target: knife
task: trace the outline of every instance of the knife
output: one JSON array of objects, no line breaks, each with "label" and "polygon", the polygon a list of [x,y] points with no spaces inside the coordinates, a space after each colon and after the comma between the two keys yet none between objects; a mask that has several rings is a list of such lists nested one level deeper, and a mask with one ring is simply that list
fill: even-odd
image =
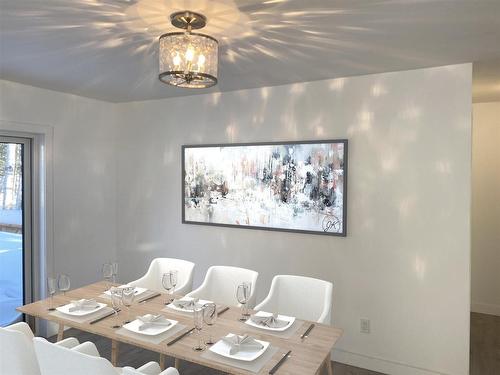
[{"label": "knife", "polygon": [[101,317],[91,321],[89,324],[94,324],[101,321],[110,316],[114,315],[120,311],[119,308],[118,310],[114,310],[107,314]]},{"label": "knife", "polygon": [[310,325],[306,331],[302,334],[300,338],[302,339],[306,338],[311,331],[315,326],[315,324],[310,324]]},{"label": "knife", "polygon": [[156,293],[158,294],[155,294],[146,298],[143,299],[138,302],[141,303],[142,303],[154,298],[155,298],[161,295],[161,293]]},{"label": "knife", "polygon": [[229,310],[230,307],[226,306],[226,307],[222,309],[218,312],[218,316],[222,315],[224,313],[228,310]]},{"label": "knife", "polygon": [[280,360],[269,372],[269,374],[274,374],[279,368],[289,357],[292,351],[290,349]]},{"label": "knife", "polygon": [[194,327],[189,330],[185,332],[181,335],[171,341],[167,343],[167,346],[173,345],[175,343],[186,336],[187,335],[194,331],[195,327]]}]

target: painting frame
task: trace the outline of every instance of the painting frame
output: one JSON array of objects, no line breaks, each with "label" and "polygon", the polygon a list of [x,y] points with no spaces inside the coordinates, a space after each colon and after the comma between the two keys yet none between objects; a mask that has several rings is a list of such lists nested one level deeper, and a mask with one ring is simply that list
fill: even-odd
[{"label": "painting frame", "polygon": [[[187,224],[233,228],[284,232],[344,237],[347,237],[347,203],[348,181],[348,139],[340,139],[314,140],[284,141],[262,142],[230,143],[196,144],[186,144],[181,146],[181,196],[182,218],[182,224]],[[185,201],[186,185],[186,150],[193,148],[215,148],[257,146],[275,146],[298,145],[309,145],[312,144],[343,144],[343,167],[342,212],[342,232],[336,232],[320,231],[305,229],[285,228],[238,224],[220,223],[189,220],[186,219],[186,205]]]}]

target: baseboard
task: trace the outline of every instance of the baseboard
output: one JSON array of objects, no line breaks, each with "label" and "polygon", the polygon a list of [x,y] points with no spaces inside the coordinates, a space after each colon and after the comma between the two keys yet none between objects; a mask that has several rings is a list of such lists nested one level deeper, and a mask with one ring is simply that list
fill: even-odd
[{"label": "baseboard", "polygon": [[471,311],[473,312],[486,314],[500,316],[500,305],[491,304],[479,303],[472,302],[471,307]]},{"label": "baseboard", "polygon": [[393,375],[449,375],[445,373],[436,371],[430,369],[422,368],[399,362],[371,356],[364,355],[347,351],[340,349],[334,349],[332,359],[337,362],[386,374]]}]

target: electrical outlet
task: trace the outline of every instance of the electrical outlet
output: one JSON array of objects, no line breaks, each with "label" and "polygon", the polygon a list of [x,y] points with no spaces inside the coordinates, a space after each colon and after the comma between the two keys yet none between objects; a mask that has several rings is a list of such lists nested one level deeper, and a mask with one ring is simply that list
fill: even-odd
[{"label": "electrical outlet", "polygon": [[360,332],[362,333],[369,334],[370,332],[370,320],[368,319],[362,319],[364,318],[360,319]]}]

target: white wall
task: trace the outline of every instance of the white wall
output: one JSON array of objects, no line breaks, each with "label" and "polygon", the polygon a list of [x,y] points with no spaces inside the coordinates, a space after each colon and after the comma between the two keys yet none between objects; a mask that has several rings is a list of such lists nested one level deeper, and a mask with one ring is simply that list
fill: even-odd
[{"label": "white wall", "polygon": [[[123,276],[130,279],[140,276],[153,256],[168,256],[184,258],[197,263],[195,285],[199,284],[207,268],[214,264],[238,265],[259,271],[258,300],[267,293],[272,276],[279,273],[303,274],[334,281],[334,304],[333,323],[346,331],[334,355],[338,360],[394,374],[421,374],[426,373],[467,374],[469,355],[470,255],[471,64],[289,85],[285,86],[118,105],[117,176],[117,247]],[[181,184],[180,153],[182,144],[320,139],[349,138],[348,237],[344,238],[181,224]],[[359,334],[360,317],[371,319],[372,334]]]},{"label": "white wall", "polygon": [[472,246],[471,250],[472,256],[472,307],[472,311],[496,315],[500,315],[500,102],[492,103],[478,103],[473,105],[472,182]]},{"label": "white wall", "polygon": [[6,81],[0,81],[0,121],[5,122],[26,123],[33,124],[32,128],[48,126],[53,128],[53,141],[54,231],[53,235],[55,262],[55,273],[66,273],[71,276],[72,286],[79,286],[96,281],[99,277],[99,267],[106,260],[114,259],[116,255],[115,178],[115,108],[111,104],[80,97],[32,87]]}]

